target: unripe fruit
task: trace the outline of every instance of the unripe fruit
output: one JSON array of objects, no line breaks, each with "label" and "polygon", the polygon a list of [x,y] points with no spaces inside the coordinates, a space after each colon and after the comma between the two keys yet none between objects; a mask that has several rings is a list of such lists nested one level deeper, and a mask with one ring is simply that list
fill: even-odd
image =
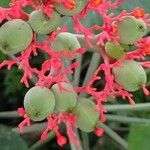
[{"label": "unripe fruit", "polygon": [[29,46],[32,40],[33,35],[32,30],[29,24],[24,21],[20,19],[14,19],[12,20],[7,22],[1,26],[0,31],[0,49],[4,54],[8,54],[10,55],[15,54],[24,50]]},{"label": "unripe fruit", "polygon": [[126,54],[124,53],[128,50],[120,44],[118,45],[115,43],[111,42],[107,42],[105,45],[105,50],[108,55],[112,58],[116,59],[117,60],[121,58]]},{"label": "unripe fruit", "polygon": [[69,51],[73,51],[77,49],[81,48],[80,44],[75,35],[68,32],[61,32],[63,33],[59,33],[56,38],[56,41],[52,43],[53,50],[56,51],[60,51],[64,50]]},{"label": "unripe fruit", "polygon": [[24,104],[25,110],[28,115],[31,119],[31,120],[36,121],[41,121],[43,120],[51,114],[52,114],[54,109],[55,103],[55,101],[53,93],[50,89],[46,88],[44,88],[37,86],[35,86],[29,90],[26,94],[24,98]]},{"label": "unripe fruit", "polygon": [[116,23],[118,27],[118,31],[117,35],[118,34],[120,38],[120,43],[127,44],[133,44],[145,35],[147,29],[146,24],[142,19],[136,19],[135,17],[131,16],[126,16],[128,17],[124,17],[121,21]]},{"label": "unripe fruit", "polygon": [[113,70],[112,70],[115,77],[115,81],[119,84],[122,85],[125,90],[130,91],[135,91],[141,88],[143,84],[145,84],[147,79],[145,71],[141,65],[137,62],[132,60],[127,60],[123,62],[121,62],[123,63],[119,66],[114,67]]},{"label": "unripe fruit", "polygon": [[84,8],[87,4],[87,0],[75,0],[75,7],[72,9],[67,8],[62,4],[58,3],[54,3],[56,4],[54,5],[56,10],[61,14],[64,15],[69,16],[73,16],[79,14]]},{"label": "unripe fruit", "polygon": [[81,98],[78,102],[76,106],[73,110],[72,113],[78,117],[77,122],[78,127],[82,130],[86,132],[90,132],[94,130],[98,123],[99,119],[99,114],[100,113],[96,112],[95,108],[96,110],[96,105],[90,100],[85,98]]},{"label": "unripe fruit", "polygon": [[29,23],[34,31],[37,33],[42,34],[48,34],[53,31],[59,26],[60,20],[61,19],[59,14],[55,11],[54,10],[50,17],[49,19],[48,16],[46,16],[42,10],[36,10],[32,12],[29,17]]},{"label": "unripe fruit", "polygon": [[72,86],[73,85],[64,82],[60,84],[62,85],[61,86],[66,90],[68,91],[60,91],[58,84],[54,84],[51,89],[53,90],[51,91],[53,91],[56,103],[55,104],[55,108],[56,112],[66,112],[72,110],[73,106],[74,108],[77,102],[77,95]]}]

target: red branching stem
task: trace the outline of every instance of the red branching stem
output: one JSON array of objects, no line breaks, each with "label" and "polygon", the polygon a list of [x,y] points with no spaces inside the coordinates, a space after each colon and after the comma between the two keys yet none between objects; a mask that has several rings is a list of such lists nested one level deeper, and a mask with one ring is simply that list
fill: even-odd
[{"label": "red branching stem", "polygon": [[[88,0],[88,4],[81,12],[81,13],[71,17],[74,24],[74,32],[83,34],[85,41],[86,45],[92,49],[96,49],[97,54],[101,56],[104,63],[100,64],[89,80],[85,86],[79,87],[74,87],[77,92],[82,92],[87,94],[91,96],[95,99],[96,106],[95,110],[99,113],[100,121],[105,123],[106,119],[105,114],[107,110],[104,108],[103,103],[107,103],[107,98],[108,96],[113,98],[119,95],[123,100],[128,99],[130,104],[135,104],[132,93],[124,90],[123,86],[115,82],[115,78],[112,72],[112,68],[122,64],[123,60],[138,60],[141,66],[146,68],[150,68],[150,61],[145,61],[145,57],[150,55],[150,37],[145,37],[134,43],[135,49],[126,53],[124,57],[118,60],[112,62],[110,57],[106,54],[104,46],[107,41],[111,41],[117,43],[119,43],[120,38],[117,34],[118,30],[118,26],[114,23],[122,21],[123,17],[128,16],[133,16],[138,19],[142,19],[146,23],[147,27],[150,27],[150,18],[149,14],[145,12],[141,7],[137,7],[130,12],[123,10],[120,14],[116,15],[114,13],[110,13],[110,10],[118,8],[119,4],[123,2],[123,0],[117,0],[113,1],[107,0]],[[47,39],[43,40],[42,42],[38,42],[36,33],[34,33],[33,39],[30,45],[26,49],[16,56],[14,56],[9,60],[4,60],[0,65],[0,69],[7,66],[7,69],[11,69],[15,65],[17,65],[19,69],[23,71],[23,75],[21,81],[26,87],[30,88],[29,80],[35,76],[37,77],[36,85],[43,87],[52,88],[50,87],[55,83],[59,84],[60,92],[67,90],[60,84],[63,82],[69,82],[66,76],[73,73],[73,70],[80,65],[76,62],[73,63],[65,69],[63,58],[71,61],[78,55],[82,55],[85,53],[86,49],[82,47],[72,52],[69,52],[65,50],[59,52],[54,50],[50,44],[56,41],[57,35],[62,32],[68,32],[67,27],[63,27],[47,35]],[[71,10],[75,8],[76,4],[76,0],[12,0],[8,8],[4,8],[0,7],[0,23],[6,20],[18,19],[22,19],[27,21],[30,14],[25,13],[24,8],[29,6],[36,10],[41,9],[50,18],[54,10],[54,4],[59,3],[63,5],[66,9]],[[50,114],[47,118],[48,125],[41,135],[41,140],[45,140],[49,132],[53,131],[56,135],[57,139],[57,143],[61,146],[67,143],[67,139],[60,131],[60,126],[62,122],[66,124],[66,128],[68,136],[70,140],[73,144],[79,145],[79,142],[74,131],[74,128],[78,128],[77,123],[76,124],[78,118],[70,113],[69,113]],[[87,28],[81,21],[81,19],[85,19],[89,10],[92,11],[97,12],[102,19],[104,25],[94,25]],[[30,63],[33,57],[37,56],[40,52],[45,54],[48,56],[41,65],[41,68],[32,67]],[[30,119],[29,117],[23,108],[19,108],[18,111],[19,115],[25,119],[19,124],[20,132],[22,132],[25,125],[30,125]],[[104,80],[104,87],[101,91],[94,87],[94,82],[101,82],[101,80]],[[96,135],[101,136],[103,135],[104,129],[96,127],[94,131]],[[141,85],[145,94],[145,95],[149,95],[149,91],[146,87],[146,84]],[[100,71],[104,73],[104,77],[99,75]],[[99,34],[95,35],[95,31],[98,31]]]},{"label": "red branching stem", "polygon": [[23,108],[18,108],[18,112],[19,116],[23,116],[24,118],[24,119],[18,126],[20,130],[20,133],[22,133],[24,128],[24,126],[27,126],[25,125],[30,126],[30,119]]}]

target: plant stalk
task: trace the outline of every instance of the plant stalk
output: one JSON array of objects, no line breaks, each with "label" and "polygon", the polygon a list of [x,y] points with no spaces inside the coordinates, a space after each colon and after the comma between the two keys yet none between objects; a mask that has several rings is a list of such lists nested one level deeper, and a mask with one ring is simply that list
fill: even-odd
[{"label": "plant stalk", "polygon": [[121,146],[126,150],[128,149],[128,145],[127,142],[114,131],[109,127],[107,125],[103,124],[101,124],[101,126],[105,131],[108,136],[109,136]]},{"label": "plant stalk", "polygon": [[50,141],[55,137],[55,135],[52,131],[50,134],[49,132],[47,139],[44,141],[39,140],[30,147],[29,150],[37,150],[38,149]]},{"label": "plant stalk", "polygon": [[133,117],[122,116],[116,115],[106,115],[106,117],[107,121],[111,121],[123,123],[137,123],[150,124],[150,119],[141,118]]},{"label": "plant stalk", "polygon": [[116,105],[105,105],[105,107],[109,113],[110,112],[123,111],[150,111],[150,103],[141,103],[133,105],[128,104],[124,104],[118,105],[120,104]]}]

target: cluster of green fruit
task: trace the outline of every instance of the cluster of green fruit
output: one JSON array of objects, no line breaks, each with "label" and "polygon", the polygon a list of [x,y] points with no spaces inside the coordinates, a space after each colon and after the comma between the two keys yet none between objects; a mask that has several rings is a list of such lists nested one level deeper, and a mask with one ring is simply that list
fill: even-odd
[{"label": "cluster of green fruit", "polygon": [[96,106],[94,102],[90,100],[85,98],[81,98],[79,99],[71,84],[63,82],[61,85],[65,90],[61,91],[58,84],[54,84],[50,89],[43,87],[35,86],[28,91],[25,96],[24,101],[24,107],[27,114],[33,121],[41,121],[45,119],[50,115],[53,113],[57,114],[62,113],[70,113],[77,116],[77,124],[80,129],[86,132],[90,132],[94,130],[95,128],[99,126],[99,113],[95,110]]},{"label": "cluster of green fruit", "polygon": [[[2,25],[0,29],[0,50],[5,54],[9,55],[13,55],[24,50],[31,44],[33,36],[33,32],[29,24],[26,22],[20,19],[15,19],[10,21],[9,21]],[[68,51],[73,51],[79,48],[80,48],[80,44],[74,34],[73,34],[66,32],[61,32],[63,33],[59,33],[56,38],[56,41],[52,42],[51,45],[55,51],[67,50]]]},{"label": "cluster of green fruit", "polygon": [[29,18],[29,22],[31,26],[36,33],[43,34],[48,34],[53,31],[59,26],[61,18],[61,16],[73,16],[79,14],[87,4],[87,0],[75,0],[75,4],[74,8],[70,9],[69,8],[67,9],[63,4],[57,3],[54,4],[54,9],[53,13],[52,13],[50,18],[47,17],[42,10],[36,10],[31,13]]},{"label": "cluster of green fruit", "polygon": [[127,52],[129,49],[129,45],[133,45],[134,44],[146,34],[147,27],[145,22],[141,19],[137,19],[133,16],[125,16],[127,17],[123,17],[121,21],[112,23],[118,26],[117,36],[118,35],[120,39],[119,40],[120,44],[117,44],[113,42],[106,42],[105,46],[105,50],[108,55],[112,58],[117,60],[124,57]]},{"label": "cluster of green fruit", "polygon": [[[54,113],[63,113],[67,112],[76,115],[78,118],[77,123],[79,128],[84,131],[89,132],[94,130],[99,124],[99,113],[95,111],[96,106],[94,102],[88,99],[84,98],[79,99],[71,84],[65,83],[61,83],[63,87],[68,91],[61,92],[59,89],[59,84],[54,84],[50,89],[42,87],[36,86],[30,89],[26,94],[24,100],[24,104],[25,110],[29,117],[34,121],[41,121],[45,119],[50,115]],[[75,7],[71,9],[68,9],[60,3],[56,3],[54,10],[50,17],[46,16],[42,10],[34,10],[29,16],[28,23],[20,19],[14,19],[3,24],[0,29],[0,50],[5,54],[11,55],[15,54],[24,50],[31,44],[33,37],[33,33],[40,34],[49,34],[53,31],[56,30],[60,23],[61,17],[63,15],[69,16],[73,16],[80,13],[87,4],[88,0],[75,0]],[[135,43],[145,35],[147,28],[145,22],[141,19],[137,19],[132,16],[126,16],[121,19],[121,21],[114,22],[118,27],[117,36],[118,34],[119,38],[120,45],[113,42],[106,42],[105,46],[105,50],[108,55],[112,58],[117,60],[123,58],[128,50],[129,49],[129,45],[133,45]],[[139,63],[133,60],[124,60],[120,66],[115,66],[112,70],[115,77],[115,81],[119,84],[123,86],[124,89],[128,91],[134,91],[138,90],[141,86],[145,84],[147,79],[145,71]],[[50,44],[54,50],[60,51],[65,50],[69,51],[73,51],[80,48],[80,44],[77,39],[72,33],[64,32],[57,35],[56,40]]]},{"label": "cluster of green fruit", "polygon": [[[117,22],[113,22],[118,26],[117,36],[118,35],[120,39],[119,40],[120,44],[117,44],[113,42],[106,42],[105,47],[105,51],[110,58],[117,60],[124,58],[124,57],[129,49],[129,45],[133,45],[134,44],[143,37],[146,33],[147,27],[146,28],[146,23],[141,19],[136,19],[135,17],[131,16],[125,16],[127,17],[123,17],[121,21]],[[125,90],[130,91],[135,91],[141,88],[146,83],[147,79],[145,71],[141,65],[137,62],[133,60],[123,60],[123,61],[120,66],[117,66],[112,69],[113,75],[114,73],[115,80],[118,84],[122,85]]]},{"label": "cluster of green fruit", "polygon": [[[71,16],[75,15],[81,12],[86,5],[87,4],[87,0],[75,0],[75,4],[74,8],[70,9],[65,8],[62,3],[61,5],[60,3],[55,3],[55,8],[52,13],[50,17],[49,17],[41,10],[35,10],[29,15],[29,19],[28,22],[23,21],[25,20],[19,19],[14,19],[3,24],[0,29],[0,49],[4,54],[11,55],[15,54],[24,50],[31,44],[33,37],[33,32],[39,34],[48,34],[57,29],[57,28],[60,24],[61,17],[62,15]],[[57,50],[56,45],[59,44],[59,46],[58,50],[65,48],[66,50],[66,42],[67,44],[69,41],[69,47],[68,45],[67,50],[72,50],[76,49],[80,47],[78,42],[73,35],[69,34],[62,33],[58,38],[59,39],[65,38],[64,41],[53,45]],[[61,45],[65,45],[63,48]]]}]

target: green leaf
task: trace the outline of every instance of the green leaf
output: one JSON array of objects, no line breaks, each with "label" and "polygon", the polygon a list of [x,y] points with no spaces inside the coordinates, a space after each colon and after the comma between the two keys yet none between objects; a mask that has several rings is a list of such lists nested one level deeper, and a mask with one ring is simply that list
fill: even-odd
[{"label": "green leaf", "polygon": [[[88,11],[87,16],[84,18],[82,18],[80,19],[82,23],[85,27],[90,27],[94,25],[101,25],[103,24],[102,19],[103,18],[100,18],[99,14],[97,12],[93,11]],[[65,16],[64,18],[63,16],[60,24],[60,27],[62,27],[66,25],[68,27],[68,31],[71,32],[73,32],[73,22],[71,18],[72,17]],[[96,30],[95,33],[98,33]]]},{"label": "green leaf", "polygon": [[46,35],[41,34],[37,34],[37,38],[36,36],[38,42],[42,42],[47,39],[48,39],[48,36]]},{"label": "green leaf", "polygon": [[8,128],[2,125],[0,125],[0,149],[3,150],[26,150],[28,149],[26,143],[24,141],[17,133],[13,132]]},{"label": "green leaf", "polygon": [[129,142],[129,149],[127,150],[150,150],[150,145],[149,141],[150,137],[150,125],[134,124],[130,127],[129,140],[128,138]]},{"label": "green leaf", "polygon": [[0,7],[8,7],[10,2],[10,0],[0,0]]},{"label": "green leaf", "polygon": [[30,14],[30,13],[35,9],[30,6],[27,6],[23,8],[24,11]]},{"label": "green leaf", "polygon": [[12,69],[8,72],[7,72],[4,82],[5,89],[5,93],[7,96],[11,96],[17,93],[17,92],[21,92],[24,88],[22,84],[20,83],[21,77],[22,75],[20,71],[19,72],[15,66],[13,69]]},{"label": "green leaf", "polygon": [[126,0],[122,3],[121,4],[119,8],[129,11],[133,10],[135,7],[139,7],[143,8],[145,12],[150,13],[149,4],[149,0],[132,0],[132,2],[131,4],[131,0]]},{"label": "green leaf", "polygon": [[8,59],[8,56],[4,54],[0,51],[0,62],[1,64],[4,60]]},{"label": "green leaf", "polygon": [[81,20],[85,27],[91,27],[95,25],[102,25],[103,24],[102,19],[99,14],[95,11],[88,11],[86,18],[85,18]]}]

